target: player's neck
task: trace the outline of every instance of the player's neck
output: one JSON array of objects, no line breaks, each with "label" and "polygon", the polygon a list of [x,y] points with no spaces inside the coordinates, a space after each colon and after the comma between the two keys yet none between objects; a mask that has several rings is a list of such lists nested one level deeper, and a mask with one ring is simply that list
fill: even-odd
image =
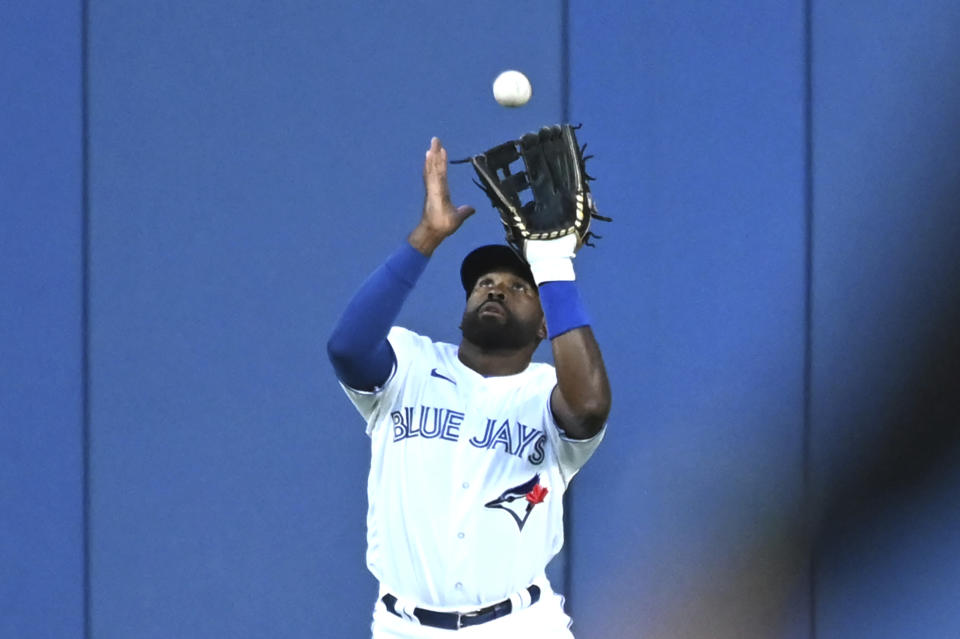
[{"label": "player's neck", "polygon": [[521,372],[527,368],[533,356],[536,346],[517,349],[500,349],[496,350],[484,349],[464,338],[458,349],[458,358],[465,365],[485,377],[513,375]]}]

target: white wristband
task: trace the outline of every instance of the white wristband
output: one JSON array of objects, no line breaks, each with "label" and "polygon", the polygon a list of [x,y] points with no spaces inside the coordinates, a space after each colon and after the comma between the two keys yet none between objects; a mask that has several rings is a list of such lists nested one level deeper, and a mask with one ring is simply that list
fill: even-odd
[{"label": "white wristband", "polygon": [[574,233],[562,237],[550,240],[529,240],[524,243],[524,255],[529,265],[535,281],[538,285],[550,281],[575,281],[575,274],[572,262],[577,244],[577,237]]}]

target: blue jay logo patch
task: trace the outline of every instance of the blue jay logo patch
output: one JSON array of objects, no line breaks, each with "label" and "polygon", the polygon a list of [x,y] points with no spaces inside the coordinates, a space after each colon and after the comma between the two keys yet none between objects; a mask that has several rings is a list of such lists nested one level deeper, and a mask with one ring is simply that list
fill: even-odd
[{"label": "blue jay logo patch", "polygon": [[485,504],[485,508],[502,509],[511,515],[521,531],[535,505],[543,502],[550,489],[540,485],[539,474],[535,474],[529,481],[506,490],[497,498]]}]

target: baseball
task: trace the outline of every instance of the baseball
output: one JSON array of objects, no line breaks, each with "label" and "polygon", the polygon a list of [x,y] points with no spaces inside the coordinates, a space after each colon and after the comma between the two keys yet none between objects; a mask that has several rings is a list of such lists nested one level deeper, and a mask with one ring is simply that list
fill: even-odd
[{"label": "baseball", "polygon": [[521,71],[507,70],[498,75],[493,84],[493,93],[496,100],[500,105],[507,107],[519,107],[525,105],[530,99],[532,95],[532,87],[528,78]]}]

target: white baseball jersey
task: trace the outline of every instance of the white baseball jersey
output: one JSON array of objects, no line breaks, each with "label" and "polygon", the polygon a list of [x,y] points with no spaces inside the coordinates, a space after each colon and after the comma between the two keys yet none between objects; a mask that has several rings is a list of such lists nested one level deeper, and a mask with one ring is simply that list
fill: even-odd
[{"label": "white baseball jersey", "polygon": [[533,362],[521,374],[485,377],[460,362],[456,345],[440,343],[395,326],[388,337],[398,363],[384,387],[372,393],[343,388],[366,421],[373,450],[368,484],[367,565],[384,590],[433,610],[472,610],[506,599],[542,577],[547,563],[564,544],[562,496],[570,480],[596,449],[605,431],[587,441],[564,438],[552,415],[549,398],[557,380],[553,366]]}]

